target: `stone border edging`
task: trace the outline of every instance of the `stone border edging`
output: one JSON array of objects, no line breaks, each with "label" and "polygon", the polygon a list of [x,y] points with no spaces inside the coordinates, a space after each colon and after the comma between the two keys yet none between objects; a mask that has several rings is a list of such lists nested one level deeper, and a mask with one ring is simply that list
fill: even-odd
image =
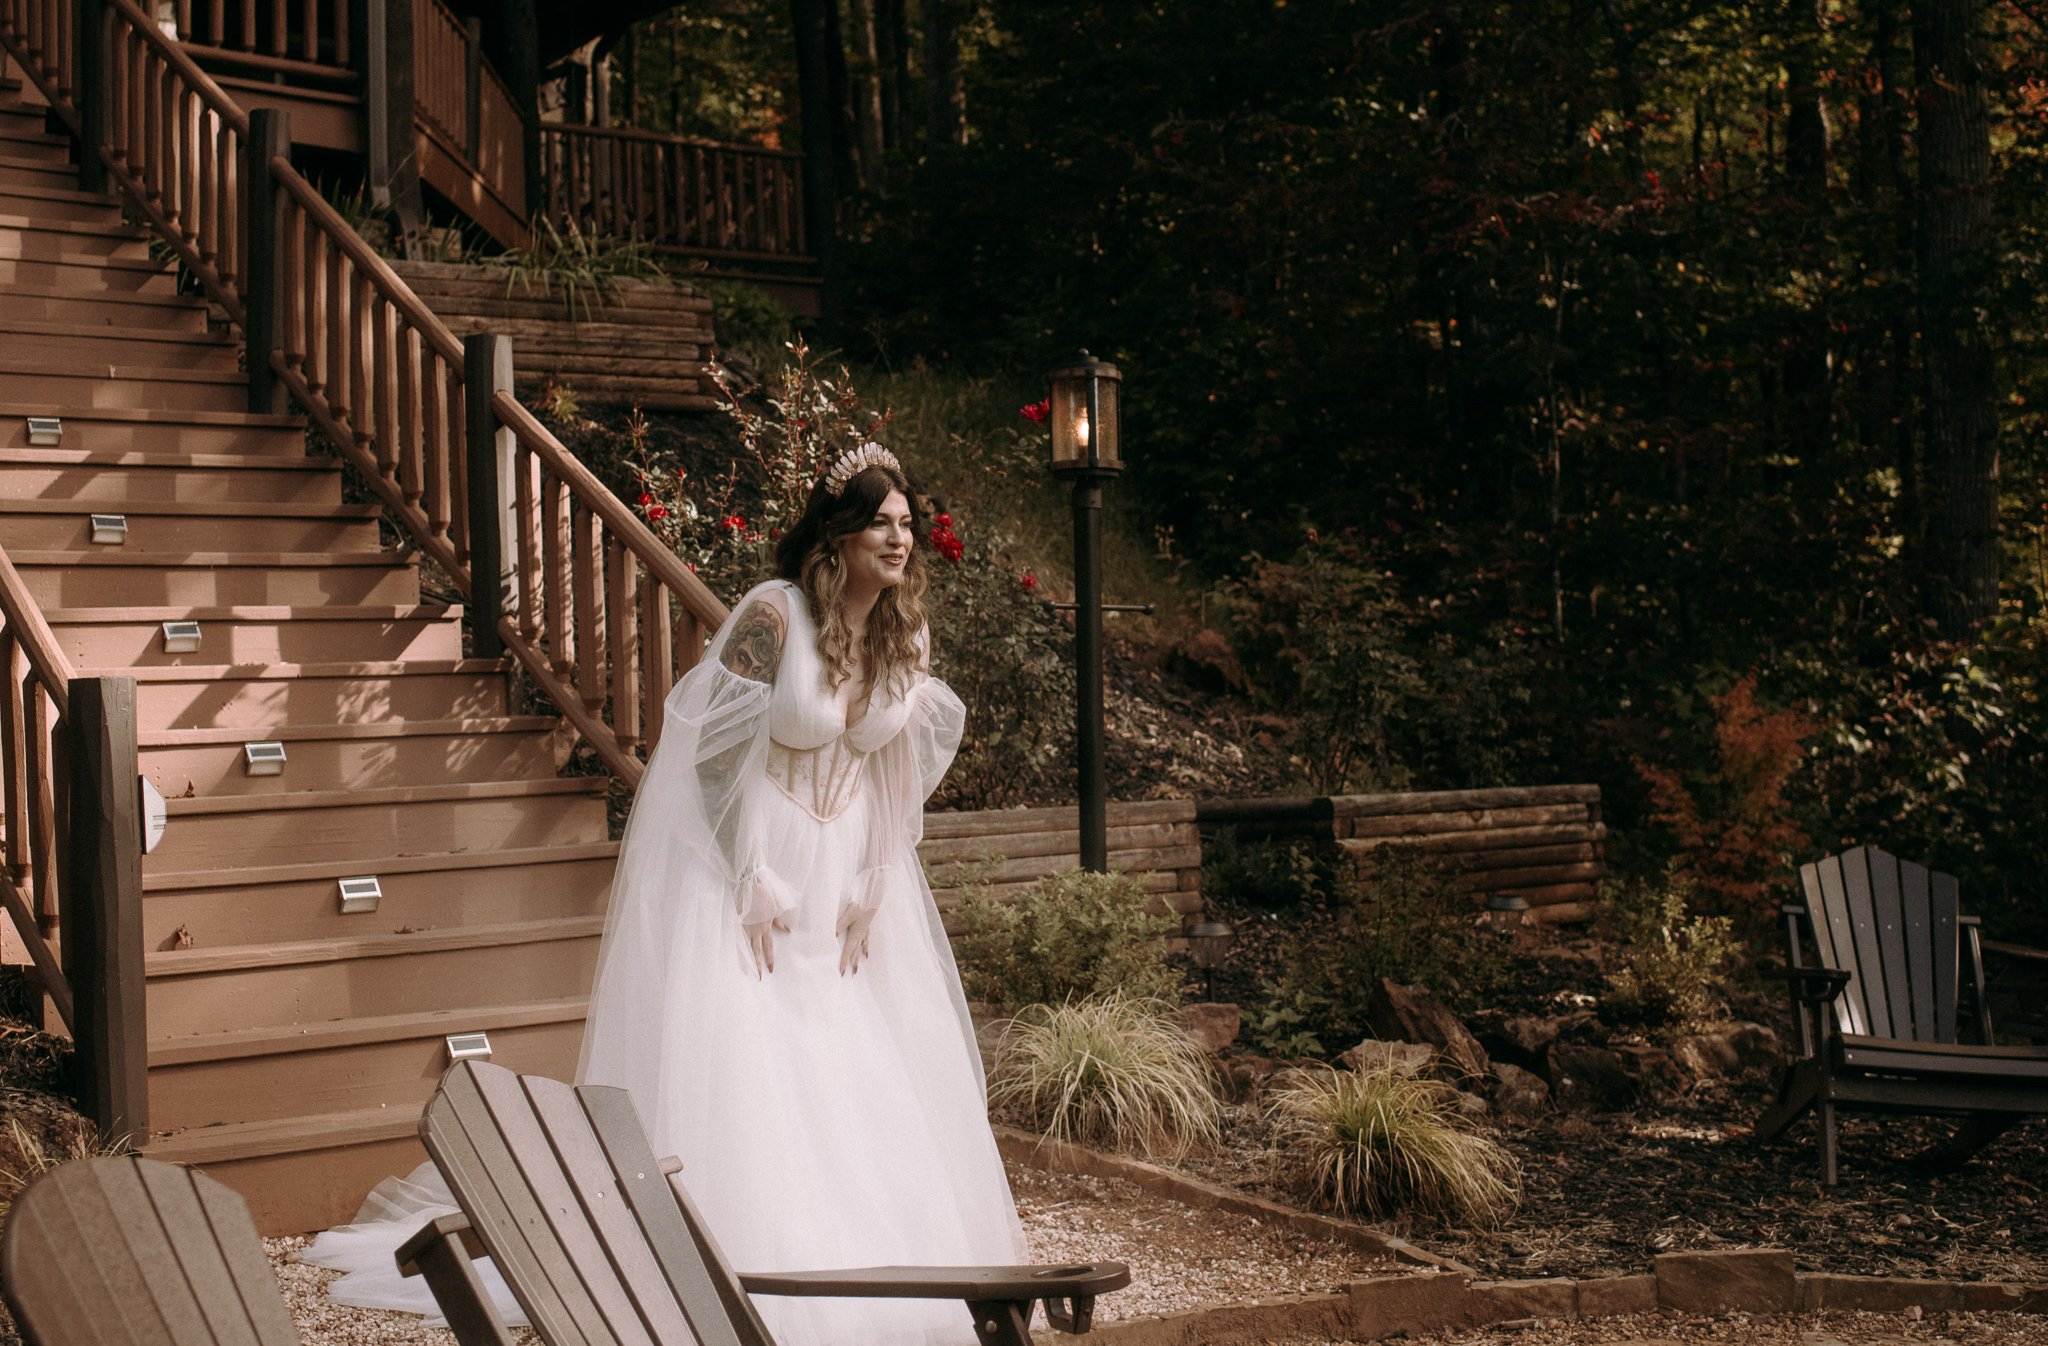
[{"label": "stone border edging", "polygon": [[1050,1171],[1124,1180],[1192,1207],[1225,1209],[1416,1264],[1415,1272],[1362,1279],[1335,1293],[1279,1296],[1103,1323],[1091,1335],[1121,1346],[1258,1346],[1278,1336],[1312,1334],[1354,1341],[1550,1320],[1574,1321],[1668,1310],[1692,1314],[1813,1312],[1824,1309],[1883,1312],[1938,1311],[2048,1313],[2048,1284],[1957,1281],[1799,1272],[1794,1253],[1769,1248],[1657,1254],[1648,1273],[1585,1279],[1482,1280],[1470,1269],[1374,1228],[1303,1212],[1130,1158],[998,1125],[994,1131],[1004,1158]]},{"label": "stone border edging", "polygon": [[1419,1248],[1398,1237],[1369,1226],[1306,1212],[1139,1160],[1073,1143],[1042,1137],[1020,1129],[998,1125],[993,1128],[1003,1158],[1048,1171],[1112,1179],[1121,1179],[1190,1207],[1222,1209],[1255,1217],[1267,1223],[1377,1253],[1419,1266],[1476,1275],[1470,1267]]},{"label": "stone border edging", "polygon": [[1792,1313],[1829,1309],[1883,1312],[1936,1311],[2048,1313],[2048,1285],[1995,1282],[1962,1282],[1797,1272],[1793,1254],[1781,1250],[1746,1249],[1658,1255],[1652,1273],[1589,1279],[1476,1280],[1466,1273],[1425,1270],[1352,1282],[1343,1293],[1275,1298],[1104,1323],[1093,1334],[1119,1346],[1253,1346],[1279,1335],[1308,1333],[1361,1342],[1406,1335],[1643,1314],[1664,1310],[1707,1316],[1731,1312]]}]

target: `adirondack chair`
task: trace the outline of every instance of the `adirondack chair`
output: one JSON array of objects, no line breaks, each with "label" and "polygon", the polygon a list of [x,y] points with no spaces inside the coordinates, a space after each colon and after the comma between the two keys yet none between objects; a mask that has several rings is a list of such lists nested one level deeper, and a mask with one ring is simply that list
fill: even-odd
[{"label": "adirondack chair", "polygon": [[0,1244],[0,1291],[27,1346],[226,1346],[295,1346],[300,1340],[242,1197],[211,1178],[182,1167],[136,1158],[102,1157],[66,1163],[36,1179],[15,1199]]},{"label": "adirondack chair", "polygon": [[[1957,880],[1874,847],[1860,847],[1800,868],[1805,904],[1784,907],[1788,981],[1800,1055],[1785,1069],[1776,1098],[1756,1123],[1759,1137],[1775,1137],[1811,1108],[1818,1113],[1823,1180],[1833,1186],[1838,1180],[1836,1121],[1838,1109],[1961,1116],[1963,1125],[1936,1158],[1959,1164],[2028,1115],[2048,1114],[2048,1047],[1996,1045],[1985,990],[1980,922],[1959,912]],[[1960,982],[1966,972],[1975,1042],[1961,1041]],[[1819,956],[1817,966],[1804,961],[1809,944]]]},{"label": "adirondack chair", "polygon": [[1095,1296],[1129,1284],[1123,1264],[927,1268],[891,1267],[781,1274],[734,1274],[679,1180],[680,1163],[655,1157],[626,1091],[515,1074],[482,1061],[463,1061],[450,1068],[421,1120],[421,1137],[463,1211],[428,1222],[396,1255],[405,1274],[424,1274],[462,1346],[508,1346],[512,1339],[477,1275],[472,1256],[488,1253],[545,1342],[664,1346],[775,1346],[749,1296],[774,1295],[961,1299],[988,1346],[1030,1346],[1029,1324],[1035,1304],[1043,1299],[1051,1325],[1069,1333],[1089,1330]]}]

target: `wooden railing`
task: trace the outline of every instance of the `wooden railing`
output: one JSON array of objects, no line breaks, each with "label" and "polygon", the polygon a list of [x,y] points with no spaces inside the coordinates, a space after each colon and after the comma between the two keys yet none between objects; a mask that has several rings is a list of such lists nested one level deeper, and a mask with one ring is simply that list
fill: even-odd
[{"label": "wooden railing", "polygon": [[438,137],[449,150],[463,158],[504,206],[525,217],[525,128],[518,104],[482,54],[480,22],[460,20],[441,0],[413,0],[413,60],[415,117],[424,132]]},{"label": "wooden railing", "polygon": [[[458,341],[290,163],[288,114],[268,109],[247,116],[130,0],[74,0],[75,6],[54,0],[0,0],[0,42],[84,142],[83,162],[100,165],[247,337],[252,409],[274,410],[287,392],[468,602],[473,652],[484,658],[508,650],[617,775],[635,786],[658,731],[658,708],[676,677],[693,665],[727,608],[511,394],[510,344],[493,335]],[[7,868],[0,896],[29,946],[42,984],[90,1044],[87,1092],[104,1127],[141,1132],[147,1120],[133,682],[123,679],[73,679],[27,588],[0,555],[0,650],[9,660],[0,713],[10,776],[0,798]],[[73,824],[67,841],[55,764],[70,761]],[[52,881],[56,856],[69,856],[72,901]],[[68,759],[49,746],[70,721],[77,740]],[[54,953],[48,942],[53,907],[63,933]]]},{"label": "wooden railing", "polygon": [[75,1027],[71,986],[49,941],[57,936],[59,915],[57,878],[59,849],[54,763],[59,754],[59,727],[68,715],[68,688],[75,674],[13,563],[0,551],[0,666],[6,674],[0,690],[0,752],[4,752],[4,872],[0,877],[0,902],[9,914],[45,989],[67,1029]]},{"label": "wooden railing", "polygon": [[758,263],[809,264],[804,228],[800,153],[661,135],[637,130],[544,122],[541,143],[546,212],[560,225],[616,237],[636,237],[656,248],[709,258]]},{"label": "wooden railing", "polygon": [[348,0],[175,0],[174,17],[179,39],[197,55],[225,64],[240,65],[293,78],[331,83],[352,79],[352,35]]}]

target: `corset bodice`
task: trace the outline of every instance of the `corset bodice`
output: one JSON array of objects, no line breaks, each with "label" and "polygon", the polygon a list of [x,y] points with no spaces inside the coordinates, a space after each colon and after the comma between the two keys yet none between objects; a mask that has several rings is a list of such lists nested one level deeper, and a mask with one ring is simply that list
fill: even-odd
[{"label": "corset bodice", "polygon": [[[793,639],[784,649],[769,708],[770,747],[765,768],[778,787],[822,822],[838,817],[859,795],[867,756],[899,733],[908,719],[916,687],[901,693],[884,686],[871,687],[862,716],[850,726],[813,642]],[[804,596],[793,584],[782,591],[789,604],[804,604]]]}]

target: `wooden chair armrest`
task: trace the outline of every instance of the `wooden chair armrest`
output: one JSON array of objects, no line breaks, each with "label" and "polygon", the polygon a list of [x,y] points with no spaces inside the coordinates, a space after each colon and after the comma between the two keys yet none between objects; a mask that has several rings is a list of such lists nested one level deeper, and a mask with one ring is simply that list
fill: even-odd
[{"label": "wooden chair armrest", "polygon": [[424,1225],[397,1250],[395,1257],[403,1276],[423,1275],[460,1346],[514,1346],[514,1339],[494,1305],[477,1272],[473,1258],[486,1255],[466,1217],[458,1213],[440,1216]]},{"label": "wooden chair armrest", "polygon": [[1980,928],[1982,923],[1982,918],[1978,916],[1966,915],[1958,915],[1957,920],[1958,928]]},{"label": "wooden chair armrest", "polygon": [[1072,1333],[1084,1333],[1090,1329],[1095,1296],[1128,1286],[1131,1274],[1122,1262],[1105,1263],[962,1267],[885,1267],[782,1273],[740,1274],[741,1284],[749,1293],[800,1296],[960,1299],[970,1306],[979,1320],[989,1306],[1022,1306],[1021,1320],[1028,1321],[1030,1304],[1045,1299],[1048,1319],[1056,1329]]},{"label": "wooden chair armrest", "polygon": [[1767,974],[1773,979],[1787,981],[1793,999],[1811,1005],[1820,1006],[1832,1001],[1852,979],[1852,974],[1845,970],[1820,967],[1787,967]]}]

